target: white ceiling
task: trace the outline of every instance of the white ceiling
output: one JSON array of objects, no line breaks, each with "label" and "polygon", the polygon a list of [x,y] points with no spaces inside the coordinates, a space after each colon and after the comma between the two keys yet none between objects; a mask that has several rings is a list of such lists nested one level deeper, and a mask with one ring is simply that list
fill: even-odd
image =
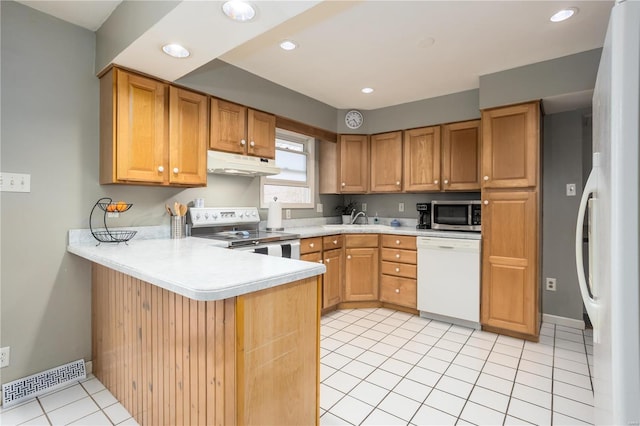
[{"label": "white ceiling", "polygon": [[[220,21],[220,2],[187,2],[177,7],[123,52],[116,63],[172,81],[217,58],[269,80],[338,108],[374,109],[476,88],[479,76],[524,65],[602,47],[612,1],[547,0],[527,1],[362,1],[286,2],[257,0],[258,16],[255,23],[226,23]],[[120,1],[20,1],[27,5],[93,30],[100,26]],[[153,46],[160,46],[169,40],[179,40],[193,51],[191,59],[175,60],[153,51]],[[575,17],[562,23],[552,24],[548,18],[557,10],[571,6],[580,9]],[[291,52],[282,51],[277,45],[285,38],[293,38],[301,47]],[[374,93],[366,95],[359,91],[364,86],[374,87]],[[200,19],[187,19],[185,9]],[[216,37],[209,36],[213,26],[219,30]],[[214,15],[211,20],[201,18]]]}]

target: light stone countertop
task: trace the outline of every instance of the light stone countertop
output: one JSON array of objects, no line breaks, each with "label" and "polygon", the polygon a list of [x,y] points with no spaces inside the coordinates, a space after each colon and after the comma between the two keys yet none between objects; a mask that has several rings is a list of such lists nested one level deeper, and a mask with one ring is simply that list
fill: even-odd
[{"label": "light stone countertop", "polygon": [[326,224],[323,225],[285,228],[285,232],[299,234],[301,238],[307,238],[321,236],[340,234],[363,233],[372,233],[429,237],[452,238],[480,240],[481,236],[480,232],[443,231],[437,230],[419,230],[414,227],[406,226],[394,227],[387,225],[372,224],[366,225],[346,225]]},{"label": "light stone countertop", "polygon": [[251,253],[219,247],[211,240],[192,237],[181,239],[160,238],[156,239],[132,239],[127,244],[121,243],[117,244],[103,243],[97,246],[95,241],[77,241],[71,238],[67,251],[91,261],[195,300],[208,301],[225,299],[269,288],[322,274],[327,270],[322,264]]}]

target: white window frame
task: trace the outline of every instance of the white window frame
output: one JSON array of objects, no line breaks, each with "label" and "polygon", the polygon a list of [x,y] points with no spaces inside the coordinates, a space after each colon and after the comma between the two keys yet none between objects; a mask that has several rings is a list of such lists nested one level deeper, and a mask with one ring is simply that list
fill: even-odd
[{"label": "white window frame", "polygon": [[298,143],[304,144],[305,148],[305,154],[307,158],[306,164],[307,170],[307,182],[303,183],[296,181],[292,181],[280,180],[276,181],[270,180],[265,176],[260,177],[260,208],[268,208],[269,204],[264,199],[264,184],[273,185],[308,187],[310,192],[310,199],[309,203],[292,203],[282,202],[282,208],[299,209],[311,209],[315,207],[315,203],[317,192],[316,183],[315,162],[315,149],[316,141],[313,137],[282,129],[276,128],[276,138],[287,140]]}]

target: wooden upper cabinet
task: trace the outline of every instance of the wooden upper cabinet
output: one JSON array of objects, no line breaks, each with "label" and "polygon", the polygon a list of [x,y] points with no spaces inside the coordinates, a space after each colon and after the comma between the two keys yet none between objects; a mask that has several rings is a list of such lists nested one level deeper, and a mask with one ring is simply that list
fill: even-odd
[{"label": "wooden upper cabinet", "polygon": [[208,137],[208,100],[207,96],[170,86],[170,99],[169,126],[170,130],[169,145],[170,149],[169,162],[169,183],[186,184],[206,184],[206,169]]},{"label": "wooden upper cabinet", "polygon": [[246,128],[247,108],[241,105],[228,102],[215,98],[211,98],[210,105],[211,105],[210,112],[211,116],[210,127],[210,149],[233,153],[244,154],[246,149]]},{"label": "wooden upper cabinet", "polygon": [[[152,79],[112,68],[101,80],[101,183],[129,182],[134,183],[163,183],[168,175],[165,159],[168,139],[168,85]],[[105,118],[110,119],[111,123],[105,123]]]},{"label": "wooden upper cabinet", "polygon": [[347,134],[339,136],[340,166],[340,193],[366,193],[369,188],[369,141],[367,135],[358,135]]},{"label": "wooden upper cabinet", "polygon": [[481,186],[480,177],[480,158],[481,154],[480,131],[480,119],[471,121],[448,124],[442,126],[442,188],[446,191],[460,190],[465,191],[480,190]]},{"label": "wooden upper cabinet", "polygon": [[275,158],[275,124],[277,118],[273,115],[251,109],[243,106],[211,97],[211,108],[210,149],[227,152],[273,159]]},{"label": "wooden upper cabinet", "polygon": [[534,187],[538,186],[539,142],[539,131],[540,111],[539,102],[530,103],[492,109],[482,111],[483,152],[482,157],[482,188],[521,188]]},{"label": "wooden upper cabinet", "polygon": [[404,131],[404,160],[403,164],[404,168],[404,191],[436,191],[440,190],[440,125]]},{"label": "wooden upper cabinet", "polygon": [[398,192],[402,190],[402,131],[398,131],[388,133],[372,135],[370,143],[371,155],[371,192]]},{"label": "wooden upper cabinet", "polygon": [[338,144],[336,143],[320,140],[319,143],[318,159],[319,169],[319,194],[336,194],[340,193],[338,182]]},{"label": "wooden upper cabinet", "polygon": [[148,184],[186,186],[206,186],[206,151],[208,134],[207,97],[187,90],[177,88],[156,80],[113,67],[102,76],[100,82],[101,97],[100,124],[100,183]]},{"label": "wooden upper cabinet", "polygon": [[276,119],[274,115],[269,114],[249,109],[247,117],[248,125],[248,143],[247,154],[259,157],[275,159],[275,127]]},{"label": "wooden upper cabinet", "polygon": [[481,316],[481,324],[532,336],[538,336],[537,322],[538,308],[538,213],[536,191],[502,191],[486,190],[483,194],[482,229],[482,293]]}]

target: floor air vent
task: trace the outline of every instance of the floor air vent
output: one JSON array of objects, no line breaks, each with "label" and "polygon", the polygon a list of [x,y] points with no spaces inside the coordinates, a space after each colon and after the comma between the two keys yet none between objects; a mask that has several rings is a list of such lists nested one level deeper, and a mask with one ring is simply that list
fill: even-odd
[{"label": "floor air vent", "polygon": [[61,387],[73,381],[86,378],[85,361],[81,359],[49,370],[10,382],[2,385],[3,403],[3,407],[7,407],[51,391]]}]

